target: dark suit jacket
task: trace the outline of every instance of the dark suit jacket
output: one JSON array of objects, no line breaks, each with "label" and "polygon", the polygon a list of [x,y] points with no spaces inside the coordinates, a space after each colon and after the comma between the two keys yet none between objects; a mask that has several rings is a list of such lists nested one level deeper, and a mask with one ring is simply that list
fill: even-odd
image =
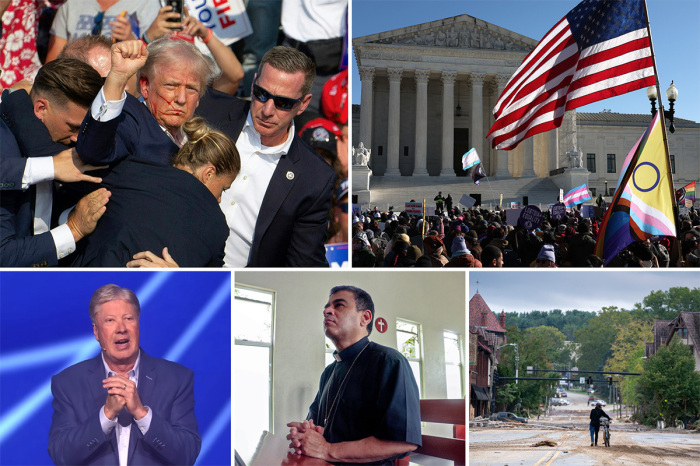
[{"label": "dark suit jacket", "polygon": [[52,156],[67,148],[63,145],[53,142],[47,128],[33,113],[31,100],[25,91],[16,91],[11,93],[4,91],[0,105],[0,167],[2,190],[0,197],[0,266],[13,267],[42,266],[53,266],[58,264],[53,238],[49,232],[33,236],[33,225],[35,198],[35,187],[31,186],[25,191],[21,191],[21,182],[27,156]]},{"label": "dark suit jacket", "polygon": [[118,164],[103,179],[103,184],[112,194],[104,214],[93,233],[81,241],[72,265],[76,266],[109,267],[124,267],[135,253],[148,250],[159,256],[166,245],[170,254],[180,267],[222,266],[225,243],[229,233],[225,217],[212,193],[191,174],[173,167],[127,159]]},{"label": "dark suit jacket", "polygon": [[164,166],[170,166],[172,158],[178,151],[178,147],[164,132],[146,106],[128,93],[122,113],[116,118],[106,122],[94,121],[90,110],[82,123],[76,146],[80,158],[86,163],[100,165],[116,163],[128,157],[147,161]]},{"label": "dark suit jacket", "polygon": [[[258,216],[248,263],[248,267],[328,267],[325,251],[327,220],[336,173],[318,154],[295,135],[288,153],[280,159],[266,191]],[[243,128],[251,103],[208,89],[195,113],[205,118],[210,125],[224,132],[235,142]]]},{"label": "dark suit jacket", "polygon": [[[144,436],[133,422],[130,433],[128,465],[193,464],[199,454],[201,442],[194,410],[194,376],[192,371],[176,363],[151,357],[141,350],[138,391],[141,402],[152,410],[152,419],[149,430]],[[102,357],[98,356],[69,367],[52,378],[51,386],[54,412],[49,433],[49,455],[56,464],[117,465],[118,461],[116,427],[108,436],[103,433],[99,419],[99,410],[103,407],[107,397],[107,390],[101,387],[105,374]]]}]

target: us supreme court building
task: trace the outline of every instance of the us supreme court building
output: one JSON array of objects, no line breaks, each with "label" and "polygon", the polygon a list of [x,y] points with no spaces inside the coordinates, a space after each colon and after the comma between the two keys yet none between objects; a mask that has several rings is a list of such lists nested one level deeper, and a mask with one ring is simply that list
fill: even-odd
[{"label": "us supreme court building", "polygon": [[[353,147],[362,142],[371,152],[371,176],[432,176],[437,187],[442,179],[463,175],[460,156],[473,146],[480,156],[485,173],[494,180],[521,178],[525,179],[550,178],[574,164],[588,171],[588,185],[593,194],[614,191],[625,156],[642,134],[651,120],[651,114],[641,115],[616,113],[613,109],[599,113],[567,112],[561,127],[526,139],[513,151],[493,150],[485,137],[494,121],[492,110],[509,79],[538,41],[466,14],[352,39],[361,83],[353,82],[353,92],[361,92],[361,104],[353,107]],[[700,178],[700,123],[675,118],[675,133],[668,137],[675,188]],[[671,83],[661,83],[662,93]]]}]

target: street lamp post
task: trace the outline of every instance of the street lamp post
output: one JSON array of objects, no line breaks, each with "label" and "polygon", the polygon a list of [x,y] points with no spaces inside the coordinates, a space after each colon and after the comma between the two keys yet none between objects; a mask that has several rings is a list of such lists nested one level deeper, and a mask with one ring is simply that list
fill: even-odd
[{"label": "street lamp post", "polygon": [[[674,118],[675,111],[674,106],[675,102],[678,96],[678,91],[672,81],[672,82],[666,92],[666,96],[669,102],[669,110],[663,110],[663,116],[670,121],[669,132],[675,133]],[[651,104],[651,114],[653,117],[656,113],[656,101],[658,96],[657,93],[656,86],[650,86],[646,92]]]}]

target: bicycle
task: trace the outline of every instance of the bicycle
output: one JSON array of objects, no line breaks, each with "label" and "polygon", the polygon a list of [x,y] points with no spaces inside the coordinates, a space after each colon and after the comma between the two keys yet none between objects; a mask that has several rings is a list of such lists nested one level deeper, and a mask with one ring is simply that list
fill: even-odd
[{"label": "bicycle", "polygon": [[610,447],[610,436],[609,423],[610,423],[609,419],[605,418],[601,419],[601,426],[603,429],[603,436],[604,444],[606,447]]}]

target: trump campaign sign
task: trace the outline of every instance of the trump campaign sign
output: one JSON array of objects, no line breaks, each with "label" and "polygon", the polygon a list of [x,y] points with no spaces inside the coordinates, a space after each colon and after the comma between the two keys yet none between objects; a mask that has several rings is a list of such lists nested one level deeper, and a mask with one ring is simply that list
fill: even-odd
[{"label": "trump campaign sign", "polygon": [[187,0],[186,4],[190,15],[196,17],[216,35],[225,45],[229,45],[238,40],[251,34],[253,30],[248,17],[242,0]]}]

